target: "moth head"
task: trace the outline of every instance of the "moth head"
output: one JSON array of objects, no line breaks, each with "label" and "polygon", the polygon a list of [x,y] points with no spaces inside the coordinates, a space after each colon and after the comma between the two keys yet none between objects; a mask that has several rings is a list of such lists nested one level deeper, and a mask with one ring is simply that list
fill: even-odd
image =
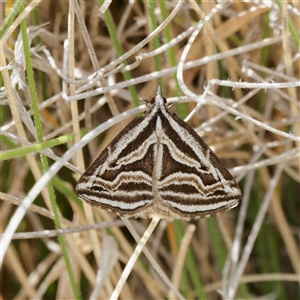
[{"label": "moth head", "polygon": [[157,88],[156,97],[151,100],[152,103],[154,103],[154,105],[158,107],[162,107],[165,106],[166,102],[167,102],[165,97],[162,96],[161,89],[160,85],[158,84]]},{"label": "moth head", "polygon": [[[158,96],[154,97],[148,102],[149,105],[149,103],[153,106],[155,103],[157,106],[157,97]],[[163,102],[162,105],[165,105],[167,103],[167,99],[166,98],[161,96],[161,98],[161,99],[159,99],[160,102],[161,100],[162,98],[162,102]]]},{"label": "moth head", "polygon": [[166,98],[162,96],[161,92],[161,88],[159,84],[158,85],[156,94],[157,95],[150,100],[150,101],[140,98],[140,100],[149,108],[147,109],[151,109],[154,105],[158,107],[159,108],[161,108],[165,106],[167,102],[167,100]]}]

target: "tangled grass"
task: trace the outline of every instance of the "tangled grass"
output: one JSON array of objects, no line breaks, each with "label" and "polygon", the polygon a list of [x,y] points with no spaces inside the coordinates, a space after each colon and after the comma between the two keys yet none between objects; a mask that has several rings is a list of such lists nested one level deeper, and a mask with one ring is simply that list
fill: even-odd
[{"label": "tangled grass", "polygon": [[294,1],[249,1],[223,2],[218,4],[214,1],[121,1],[32,1],[25,8],[20,0],[10,7],[11,2],[1,3],[2,11],[1,45],[0,50],[2,94],[1,107],[1,223],[4,233],[1,238],[1,298],[6,299],[108,299],[111,295],[139,239],[149,225],[149,220],[121,220],[111,213],[87,205],[77,198],[74,188],[82,171],[135,115],[145,109],[138,98],[152,99],[159,81],[167,99],[177,103],[173,108],[179,116],[187,120],[227,166],[238,181],[244,194],[240,206],[227,213],[189,223],[177,221],[169,223],[162,221],[150,237],[145,254],[140,256],[121,291],[120,299],[252,299],[264,297],[270,299],[299,299],[299,164],[300,120],[299,113],[300,73],[299,34],[300,6]]}]

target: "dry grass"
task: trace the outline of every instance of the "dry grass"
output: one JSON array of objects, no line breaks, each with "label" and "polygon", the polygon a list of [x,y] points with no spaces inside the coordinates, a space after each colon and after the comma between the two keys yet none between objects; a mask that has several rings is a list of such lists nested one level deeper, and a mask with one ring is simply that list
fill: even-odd
[{"label": "dry grass", "polygon": [[[1,3],[2,14],[1,46],[0,50],[2,98],[1,103],[1,223],[3,232],[1,250],[1,299],[69,299],[78,298],[109,299],[135,247],[134,229],[141,237],[150,220],[135,220],[125,226],[115,215],[89,206],[78,199],[73,189],[83,170],[133,117],[145,108],[130,110],[139,104],[138,97],[152,99],[159,81],[166,97],[179,102],[174,108],[182,119],[189,115],[189,122],[228,167],[240,183],[244,197],[238,207],[227,213],[189,223],[177,221],[171,223],[159,222],[146,247],[162,270],[157,273],[153,262],[149,263],[149,254],[140,256],[120,295],[120,299],[148,299],[179,298],[169,290],[166,275],[185,299],[256,299],[299,299],[299,157],[300,127],[299,104],[300,84],[299,26],[300,4],[296,1],[273,1],[269,7],[239,1],[226,5],[216,5],[215,1],[204,1],[199,5],[192,1],[160,1],[152,2],[114,1],[103,16],[98,9],[102,6],[97,1],[40,1],[33,1],[25,10],[9,7],[9,3]],[[176,14],[170,15],[176,6],[182,5]]]}]

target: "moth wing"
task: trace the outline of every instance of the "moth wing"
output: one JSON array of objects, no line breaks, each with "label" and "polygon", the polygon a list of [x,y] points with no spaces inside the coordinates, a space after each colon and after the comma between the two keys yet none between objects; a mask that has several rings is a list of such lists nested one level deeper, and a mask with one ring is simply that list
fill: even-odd
[{"label": "moth wing", "polygon": [[165,111],[162,126],[164,133],[162,140],[163,144],[163,163],[161,175],[159,182],[159,193],[165,208],[174,218],[188,220],[202,217],[206,217],[231,208],[237,205],[241,198],[241,192],[239,187],[235,180],[227,169],[208,146],[194,130],[186,123],[177,116]]},{"label": "moth wing", "polygon": [[150,117],[143,116],[135,119],[124,128],[102,152],[94,162],[88,167],[79,180],[76,189],[78,196],[89,203],[114,212],[123,216],[132,217],[138,217],[140,212],[153,199],[152,190],[152,176],[154,161],[154,149],[156,141],[153,131],[153,124]]}]

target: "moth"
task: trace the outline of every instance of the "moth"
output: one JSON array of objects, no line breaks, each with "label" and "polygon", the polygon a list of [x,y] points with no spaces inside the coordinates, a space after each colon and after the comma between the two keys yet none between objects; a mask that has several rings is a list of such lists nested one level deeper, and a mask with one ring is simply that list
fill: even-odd
[{"label": "moth", "polygon": [[87,169],[79,180],[76,189],[78,196],[92,205],[111,211],[121,216],[132,218],[151,218],[155,216],[168,220],[178,219],[187,221],[210,216],[220,212],[228,210],[238,205],[241,198],[241,191],[236,181],[219,159],[195,131],[185,122],[176,115],[169,111],[165,99],[162,95],[160,86],[158,86],[156,96],[148,105],[148,110],[145,115],[135,119],[120,132]]}]

